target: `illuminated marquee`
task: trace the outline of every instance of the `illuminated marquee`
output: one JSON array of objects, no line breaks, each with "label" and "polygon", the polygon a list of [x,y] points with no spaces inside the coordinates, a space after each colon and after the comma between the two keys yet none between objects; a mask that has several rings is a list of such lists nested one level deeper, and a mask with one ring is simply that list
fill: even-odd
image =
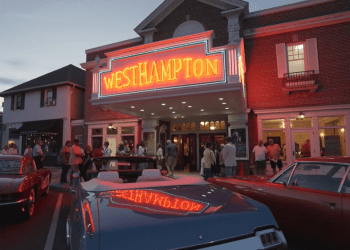
[{"label": "illuminated marquee", "polygon": [[183,214],[192,213],[199,213],[203,211],[209,204],[205,203],[165,193],[159,191],[151,190],[119,190],[117,191],[111,191],[106,193],[107,196],[110,195],[113,204],[136,207],[141,208],[144,210],[151,210],[161,212],[171,212]]},{"label": "illuminated marquee", "polygon": [[107,71],[100,71],[99,77],[100,96],[116,95],[120,94],[144,91],[191,86],[199,84],[210,83],[224,82],[225,78],[224,67],[225,69],[224,55],[224,51],[208,53],[208,46],[206,41],[194,44],[179,46],[175,48],[166,48],[146,53],[110,59],[111,70]]}]

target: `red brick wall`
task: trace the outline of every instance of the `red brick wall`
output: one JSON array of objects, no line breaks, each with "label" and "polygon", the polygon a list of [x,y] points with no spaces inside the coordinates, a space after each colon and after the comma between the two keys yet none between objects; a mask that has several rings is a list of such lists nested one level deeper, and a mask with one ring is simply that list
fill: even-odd
[{"label": "red brick wall", "polygon": [[222,46],[228,43],[227,19],[221,15],[221,10],[212,6],[200,2],[196,0],[186,0],[181,4],[163,20],[155,28],[159,31],[154,34],[154,41],[158,41],[172,38],[175,30],[180,24],[186,21],[186,15],[190,15],[190,20],[194,20],[200,22],[204,26],[206,30],[214,30],[216,38],[212,41],[214,46]]},{"label": "red brick wall", "polygon": [[299,20],[326,15],[332,14],[344,11],[350,11],[350,0],[338,0],[334,1],[328,3],[315,5],[308,7],[295,9],[290,11],[286,11],[273,14],[255,17],[249,18],[244,20],[244,30],[254,28],[277,24]]},{"label": "red brick wall", "polygon": [[86,75],[85,96],[85,116],[84,118],[85,122],[96,121],[114,120],[136,118],[133,116],[129,115],[112,111],[102,111],[99,107],[92,105],[91,104],[90,99],[91,101],[92,83],[92,75],[91,70],[86,70]]},{"label": "red brick wall", "polygon": [[[246,75],[248,102],[248,107],[254,109],[279,108],[293,107],[350,103],[350,86],[349,82],[350,76],[350,37],[349,33],[350,27],[350,23],[339,24],[327,26],[264,37],[245,40],[246,58],[247,71]],[[294,92],[287,96],[282,93],[282,79],[278,78],[277,71],[276,44],[283,43],[293,43],[292,36],[297,34],[300,42],[310,38],[317,38],[320,73],[317,77],[320,86],[316,93],[304,92]]]}]

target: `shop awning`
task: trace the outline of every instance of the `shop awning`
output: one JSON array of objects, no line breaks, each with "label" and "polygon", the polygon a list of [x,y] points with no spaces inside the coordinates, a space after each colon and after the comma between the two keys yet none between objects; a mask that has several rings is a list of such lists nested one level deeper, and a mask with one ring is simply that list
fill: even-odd
[{"label": "shop awning", "polygon": [[58,133],[62,132],[63,127],[63,121],[60,119],[55,119],[53,120],[34,121],[32,122],[24,122],[22,126],[18,129],[12,132],[14,133],[11,134],[16,135],[34,134],[47,133]]}]

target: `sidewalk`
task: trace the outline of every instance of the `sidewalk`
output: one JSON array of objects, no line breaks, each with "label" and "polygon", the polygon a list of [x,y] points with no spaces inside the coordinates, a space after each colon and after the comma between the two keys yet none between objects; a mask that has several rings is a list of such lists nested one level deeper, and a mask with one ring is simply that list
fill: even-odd
[{"label": "sidewalk", "polygon": [[[55,187],[63,188],[69,190],[70,186],[69,187],[69,183],[60,184],[61,168],[59,167],[54,167],[50,166],[52,167],[44,167],[51,170],[51,181],[50,186]],[[202,177],[199,172],[191,172],[179,171],[175,171],[174,174],[177,175],[177,174],[190,176],[193,177],[198,177],[202,178]],[[266,175],[267,177],[271,177],[274,176],[272,169],[270,166],[270,164],[267,164],[266,171]],[[288,165],[284,165],[282,169],[282,170],[286,168],[287,166]],[[69,173],[67,174],[68,178],[68,182],[69,180]]]}]

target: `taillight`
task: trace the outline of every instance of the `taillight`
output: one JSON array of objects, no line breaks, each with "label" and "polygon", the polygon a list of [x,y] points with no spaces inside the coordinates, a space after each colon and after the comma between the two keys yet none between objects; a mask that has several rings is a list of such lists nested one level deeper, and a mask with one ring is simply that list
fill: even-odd
[{"label": "taillight", "polygon": [[95,231],[95,228],[94,224],[90,207],[89,203],[86,199],[83,203],[83,212],[84,222],[85,230],[90,237],[92,238]]}]

